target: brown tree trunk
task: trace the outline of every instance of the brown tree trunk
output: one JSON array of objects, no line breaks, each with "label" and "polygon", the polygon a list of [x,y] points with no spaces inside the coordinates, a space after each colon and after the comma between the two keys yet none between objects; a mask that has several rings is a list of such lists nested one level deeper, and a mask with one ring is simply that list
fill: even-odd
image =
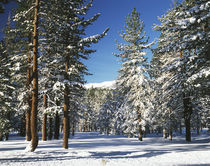
[{"label": "brown tree trunk", "polygon": [[0,131],[0,141],[3,141],[3,135]]},{"label": "brown tree trunk", "polygon": [[[31,108],[29,108],[26,113],[26,141],[31,141],[31,133],[30,120],[31,112]],[[28,97],[30,98],[29,95]]]},{"label": "brown tree trunk", "polygon": [[143,127],[139,126],[139,137],[138,135],[139,141],[143,141],[143,133],[142,128]]},{"label": "brown tree trunk", "polygon": [[[69,109],[69,92],[68,85],[65,85],[64,96],[64,111],[63,126],[63,148],[68,149],[68,143],[69,127],[68,113]],[[67,72],[68,72],[69,62],[68,63],[69,59],[70,58],[66,57],[65,68],[65,72],[64,77],[67,81],[68,77]]]},{"label": "brown tree trunk", "polygon": [[[42,131],[42,140],[45,141],[47,140],[47,114],[46,111],[43,115]],[[44,96],[44,108],[47,109],[48,105],[47,107],[48,102],[48,98],[46,94]],[[46,83],[46,87],[47,89],[47,85]]]},{"label": "brown tree trunk", "polygon": [[31,133],[32,141],[31,143],[32,147],[31,151],[34,152],[38,144],[38,140],[37,125],[37,118],[38,108],[37,110],[38,104],[38,20],[39,2],[41,0],[35,0],[35,7],[34,22],[34,26],[33,43],[33,72],[32,76],[33,80],[32,100],[31,120]]},{"label": "brown tree trunk", "polygon": [[190,119],[191,121],[192,108],[191,104],[190,97],[185,97],[185,95],[183,95],[184,99],[183,97],[184,111],[184,116],[186,131],[186,141],[191,142],[191,126]]},{"label": "brown tree trunk", "polygon": [[[27,78],[26,87],[28,91],[28,95],[27,99],[28,109],[26,112],[26,141],[31,141],[31,127],[30,123],[31,109],[31,103],[32,105],[31,101],[32,103],[31,99],[31,95],[29,91],[30,90],[31,78],[32,80],[31,76],[32,74],[30,73],[32,73],[30,65],[31,65],[31,49],[29,45],[28,50],[28,54],[27,63],[28,63],[27,70]],[[29,44],[31,43],[31,34],[30,32],[28,38]]]},{"label": "brown tree trunk", "polygon": [[56,111],[55,120],[54,133],[54,139],[59,139],[59,131],[60,125],[60,121],[58,113],[58,111]]},{"label": "brown tree trunk", "polygon": [[20,136],[25,137],[26,133],[26,120],[25,122],[26,118],[25,114],[24,112],[21,118],[20,131]]},{"label": "brown tree trunk", "polygon": [[52,140],[53,133],[52,124],[52,117],[50,117],[49,120],[49,128],[48,139],[51,140]]},{"label": "brown tree trunk", "polygon": [[47,115],[45,112],[43,115],[42,131],[42,140],[45,141],[47,140]]}]

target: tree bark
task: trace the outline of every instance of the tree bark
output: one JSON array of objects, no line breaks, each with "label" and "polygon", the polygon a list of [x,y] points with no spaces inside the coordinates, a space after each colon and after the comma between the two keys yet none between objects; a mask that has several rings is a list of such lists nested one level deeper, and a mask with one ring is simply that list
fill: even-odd
[{"label": "tree bark", "polygon": [[[143,134],[142,127],[143,126],[139,125],[139,133],[138,137],[140,141],[143,141]],[[137,112],[138,117],[138,121],[140,124],[141,120],[141,113],[139,112]]]},{"label": "tree bark", "polygon": [[76,135],[75,134],[75,123],[73,121],[72,128],[72,136]]},{"label": "tree bark", "polygon": [[[47,114],[45,111],[43,115],[42,131],[42,140],[45,141],[47,140]],[[44,96],[44,108],[47,109],[48,105],[47,107],[48,102],[48,98],[46,94]],[[46,83],[46,87],[47,89],[47,85]]]},{"label": "tree bark", "polygon": [[190,123],[192,111],[192,107],[190,97],[185,97],[185,95],[183,99],[184,109],[184,116],[186,131],[186,141],[191,142],[191,123]]},{"label": "tree bark", "polygon": [[40,0],[35,0],[35,7],[34,22],[34,26],[33,43],[33,72],[32,76],[33,80],[32,100],[31,120],[31,134],[32,140],[31,144],[32,146],[31,150],[32,152],[35,151],[35,150],[38,145],[38,140],[37,125],[38,101],[38,18],[39,4]]},{"label": "tree bark", "polygon": [[52,117],[50,117],[49,120],[49,128],[48,139],[51,140],[52,140],[53,133],[52,124]]},{"label": "tree bark", "polygon": [[139,126],[139,137],[138,135],[139,141],[143,141],[143,132],[141,126]]},{"label": "tree bark", "polygon": [[[65,85],[64,96],[64,111],[63,126],[63,148],[68,149],[68,143],[69,127],[68,117],[69,105],[69,92],[68,85]],[[65,72],[64,76],[65,80],[68,80],[68,73],[67,75],[69,64],[69,59],[67,55],[65,65]]]},{"label": "tree bark", "polygon": [[26,120],[25,122],[26,118],[25,114],[24,112],[21,118],[20,131],[20,136],[25,137],[26,133]]},{"label": "tree bark", "polygon": [[58,111],[56,111],[55,120],[54,133],[54,139],[59,139],[59,135],[60,121]]},{"label": "tree bark", "polygon": [[[7,113],[7,118],[10,123],[11,120],[11,112],[9,110]],[[9,140],[9,128],[8,130],[5,134],[5,140]]]},{"label": "tree bark", "polygon": [[[31,49],[29,45],[28,50],[28,54],[27,63],[28,63],[27,70],[27,76],[26,87],[28,91],[28,95],[27,99],[28,109],[26,112],[26,141],[31,141],[31,127],[30,123],[31,109],[31,103],[32,105],[31,101],[32,103],[31,99],[31,95],[29,91],[30,90],[31,78],[31,66],[30,68],[31,62]],[[29,44],[31,43],[31,32],[28,37]]]},{"label": "tree bark", "polygon": [[47,140],[47,115],[45,112],[43,116],[42,130],[42,140],[45,141]]}]

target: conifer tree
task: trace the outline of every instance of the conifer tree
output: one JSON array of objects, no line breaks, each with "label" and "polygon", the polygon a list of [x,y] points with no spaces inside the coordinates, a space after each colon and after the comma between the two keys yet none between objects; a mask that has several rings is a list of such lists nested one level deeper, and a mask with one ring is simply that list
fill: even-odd
[{"label": "conifer tree", "polygon": [[[160,45],[158,46],[156,54],[162,55],[162,62],[167,63],[164,67],[166,72],[170,72],[168,74],[163,73],[161,77],[165,74],[165,78],[168,77],[166,83],[164,79],[164,85],[166,91],[161,94],[167,94],[170,98],[166,101],[168,104],[164,105],[168,108],[174,105],[173,110],[181,110],[181,113],[185,121],[186,133],[186,140],[191,142],[191,137],[190,132],[191,126],[190,122],[191,120],[191,116],[195,107],[194,105],[196,98],[201,97],[202,95],[206,96],[206,92],[202,93],[203,89],[209,89],[208,80],[209,76],[208,72],[208,67],[209,61],[207,57],[209,45],[209,32],[206,26],[209,18],[208,13],[209,8],[208,1],[204,0],[200,1],[195,0],[191,1],[184,1],[176,6],[172,9],[165,15],[160,18],[162,25],[155,27],[159,30],[161,30],[162,35],[159,40]],[[174,93],[176,95],[171,95]],[[178,102],[181,100],[183,102]]]},{"label": "conifer tree", "polygon": [[148,44],[148,39],[143,31],[144,25],[142,20],[140,20],[140,14],[136,10],[136,8],[134,8],[131,13],[126,18],[125,22],[126,22],[125,30],[119,35],[129,44],[117,44],[118,49],[123,52],[116,55],[116,56],[121,58],[122,66],[119,72],[117,83],[122,95],[125,96],[124,100],[124,104],[122,104],[123,109],[125,118],[124,131],[126,133],[129,135],[138,135],[140,140],[142,140],[142,135],[144,128],[146,124],[146,119],[149,108],[150,103],[148,99],[149,95],[149,90],[150,86],[149,79],[146,75],[148,72],[148,63],[146,59],[144,49],[150,48],[153,43]]}]

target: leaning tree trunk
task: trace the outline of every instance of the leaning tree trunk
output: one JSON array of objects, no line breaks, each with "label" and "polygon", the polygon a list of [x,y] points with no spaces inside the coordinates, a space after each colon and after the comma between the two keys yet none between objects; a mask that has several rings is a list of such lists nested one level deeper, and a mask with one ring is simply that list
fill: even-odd
[{"label": "leaning tree trunk", "polygon": [[[64,96],[64,111],[63,126],[63,148],[68,149],[68,144],[69,128],[68,112],[69,110],[69,92],[68,85],[65,85]],[[68,73],[67,75],[69,64],[69,59],[67,55],[65,65],[65,72],[64,77],[67,81],[68,79]]]},{"label": "leaning tree trunk", "polygon": [[31,120],[31,136],[32,140],[31,145],[32,146],[30,150],[33,152],[36,148],[38,144],[38,140],[37,125],[38,101],[38,20],[39,2],[41,0],[35,0],[35,7],[34,22],[34,26],[33,43],[33,72],[32,76],[33,80],[32,100]]},{"label": "leaning tree trunk", "polygon": [[185,95],[183,100],[184,108],[184,116],[186,131],[186,141],[191,142],[191,123],[190,123],[192,111],[192,107],[190,99],[190,97],[185,97]]}]

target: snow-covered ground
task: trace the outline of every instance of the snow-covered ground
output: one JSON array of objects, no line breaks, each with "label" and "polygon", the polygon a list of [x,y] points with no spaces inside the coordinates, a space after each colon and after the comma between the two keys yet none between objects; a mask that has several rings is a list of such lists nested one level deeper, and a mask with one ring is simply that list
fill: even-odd
[{"label": "snow-covered ground", "polygon": [[121,136],[111,136],[101,135],[95,132],[90,132],[88,133],[78,133],[71,139],[69,139],[69,149],[62,149],[62,139],[58,140],[45,141],[39,141],[39,145],[35,152],[25,152],[24,150],[28,143],[23,138],[15,136],[10,137],[9,141],[0,141],[0,166],[18,166],[22,165],[27,166],[141,166],[143,165],[148,166],[152,165],[156,166],[165,165],[163,166],[178,165],[206,165],[210,165],[210,135],[204,134],[193,137],[193,143],[186,143],[183,137],[176,136],[172,142],[156,136],[145,137],[143,142],[139,142],[136,138],[129,138]]}]

